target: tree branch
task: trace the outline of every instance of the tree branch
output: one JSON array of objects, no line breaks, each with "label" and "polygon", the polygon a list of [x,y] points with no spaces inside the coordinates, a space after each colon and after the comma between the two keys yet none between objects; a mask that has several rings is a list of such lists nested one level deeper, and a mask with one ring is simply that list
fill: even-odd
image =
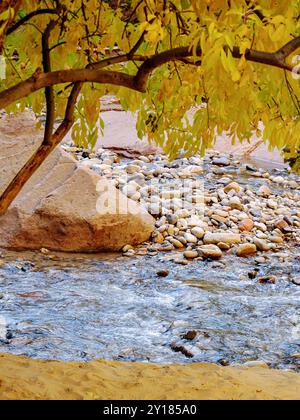
[{"label": "tree branch", "polygon": [[[48,86],[45,88],[46,108],[46,119],[44,135],[44,144],[49,144],[52,136],[55,119],[55,102],[54,91],[53,86]],[[44,72],[47,73],[51,72],[51,63],[49,43],[49,39],[51,32],[54,28],[56,24],[52,19],[47,26],[42,36],[42,59]]]},{"label": "tree branch", "polygon": [[109,84],[126,87],[130,89],[137,90],[133,83],[134,77],[121,72],[111,71],[101,71],[90,69],[77,69],[73,70],[66,70],[56,71],[49,73],[41,73],[38,71],[30,78],[0,93],[0,110],[15,102],[39,90],[49,86],[66,83],[83,82],[92,82],[105,84]]},{"label": "tree branch", "polygon": [[[155,55],[147,59],[141,66],[136,75],[134,79],[134,83],[136,86],[137,90],[144,92],[146,88],[146,84],[149,76],[156,68],[171,61],[178,60],[189,57],[192,57],[193,55],[190,47],[179,47],[174,49],[163,52]],[[201,56],[202,52],[199,47],[197,50],[197,56]]]},{"label": "tree branch", "polygon": [[[185,59],[183,58],[193,57],[190,47],[181,47],[163,52],[150,57],[138,56],[133,56],[131,60],[144,61],[135,76],[132,76],[121,72],[111,71],[103,71],[97,70],[110,65],[128,61],[129,58],[127,54],[109,58],[99,62],[90,65],[91,68],[71,70],[64,70],[47,73],[37,73],[30,78],[0,93],[0,109],[4,108],[16,101],[40,89],[57,84],[80,82],[91,82],[118,85],[141,92],[145,92],[147,81],[151,73],[158,67],[171,61]],[[245,53],[245,57],[247,61],[259,63],[290,71],[294,70],[292,66],[286,63],[282,57],[286,57],[296,50],[300,47],[300,36],[288,43],[275,53],[271,53],[247,49]],[[238,59],[243,56],[238,47],[234,47],[232,51],[233,57]],[[202,52],[199,47],[196,52],[198,57],[202,56]],[[227,45],[224,50],[229,50]]]},{"label": "tree branch", "polygon": [[[279,57],[277,52],[273,53],[259,51],[247,49],[245,53],[245,57],[247,61],[259,63],[274,67],[276,67],[285,70],[292,71],[293,69],[294,68]],[[234,47],[232,51],[232,53],[233,57],[238,59],[243,57],[241,56],[243,56],[238,47]]]},{"label": "tree branch", "polygon": [[34,11],[33,11],[24,17],[13,24],[7,31],[7,35],[9,35],[15,31],[34,17],[43,14],[59,14],[59,10],[53,9],[39,9]]},{"label": "tree branch", "polygon": [[[180,47],[152,56],[143,63],[134,79],[134,83],[138,91],[145,91],[148,78],[151,73],[158,67],[170,61],[181,60],[193,56],[190,47]],[[290,71],[292,71],[293,67],[285,62],[285,59],[295,50],[300,47],[300,36],[284,46],[278,51],[274,53],[271,53],[247,49],[245,53],[245,57],[247,61],[259,63],[271,66]],[[243,55],[240,51],[239,47],[234,47],[232,51],[231,51],[234,58],[240,59]],[[197,57],[201,57],[202,53],[201,49],[199,47],[196,51]],[[224,47],[225,51],[229,50],[228,46]]]},{"label": "tree branch", "polygon": [[276,54],[278,56],[279,60],[284,60],[288,57],[299,48],[300,48],[300,36],[295,38],[289,42],[277,51]]}]

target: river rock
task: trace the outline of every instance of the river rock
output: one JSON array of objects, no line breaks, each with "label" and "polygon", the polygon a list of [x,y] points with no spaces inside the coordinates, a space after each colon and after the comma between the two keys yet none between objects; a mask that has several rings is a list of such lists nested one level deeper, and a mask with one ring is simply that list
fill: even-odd
[{"label": "river rock", "polygon": [[282,220],[278,220],[275,224],[276,228],[277,228],[284,232],[285,230],[289,229],[289,225],[286,220],[280,219]]},{"label": "river rock", "polygon": [[203,238],[205,234],[204,230],[200,227],[195,227],[191,229],[192,236],[193,234],[196,238],[201,239]]},{"label": "river rock", "polygon": [[263,239],[258,238],[254,238],[253,241],[256,246],[258,250],[262,251],[266,251],[265,252],[270,250],[270,245]]},{"label": "river rock", "polygon": [[277,209],[278,205],[276,201],[271,199],[268,199],[267,204],[267,205],[269,208],[274,210]]},{"label": "river rock", "polygon": [[255,244],[247,243],[239,246],[236,253],[238,257],[246,257],[252,255],[256,253],[257,249]]},{"label": "river rock", "polygon": [[214,157],[212,163],[213,165],[220,166],[228,166],[230,165],[230,161],[227,157],[223,156],[221,157]]},{"label": "river rock", "polygon": [[167,214],[166,217],[167,222],[170,224],[175,225],[177,223],[178,219],[178,217],[176,215],[172,214]]},{"label": "river rock", "polygon": [[126,245],[122,248],[122,252],[125,253],[126,253],[130,250],[133,250],[133,247],[130,245]]},{"label": "river rock", "polygon": [[201,256],[204,258],[218,259],[222,257],[223,254],[221,250],[215,245],[204,245],[198,248],[199,254],[199,256]]},{"label": "river rock", "polygon": [[252,219],[244,219],[244,220],[240,222],[239,226],[239,230],[242,232],[249,232],[253,229],[254,225],[254,223]]},{"label": "river rock", "polygon": [[170,238],[169,242],[174,246],[174,247],[179,249],[184,247],[183,243],[177,239],[175,238]]},{"label": "river rock", "polygon": [[262,276],[264,277],[259,277],[257,281],[260,284],[275,284],[277,282],[277,278],[274,276]]},{"label": "river rock", "polygon": [[225,193],[229,193],[232,189],[233,190],[238,193],[241,189],[241,186],[236,182],[232,182],[230,183],[226,186],[224,187],[224,191]]},{"label": "river rock", "polygon": [[292,278],[292,283],[298,286],[300,286],[300,276],[298,277],[297,277],[293,279]]},{"label": "river rock", "polygon": [[194,259],[198,257],[199,255],[197,251],[189,250],[191,251],[185,251],[184,254],[183,254],[186,259]]},{"label": "river rock", "polygon": [[[37,249],[46,248],[50,250],[79,252],[108,251],[120,251],[126,244],[136,245],[149,239],[154,228],[155,220],[138,204],[125,196],[104,178],[87,168],[80,167],[73,157],[58,147],[48,158],[30,179],[4,216],[0,217],[0,246],[12,249]],[[43,131],[35,128],[35,120],[31,114],[23,113],[16,116],[8,116],[0,120],[1,142],[0,158],[2,162],[0,170],[0,193],[4,190],[12,178],[30,157],[43,140]]]},{"label": "river rock", "polygon": [[133,174],[137,172],[141,169],[139,165],[138,165],[131,164],[127,166],[126,169],[127,173],[129,174]]},{"label": "river rock", "polygon": [[269,369],[269,367],[267,363],[265,361],[261,360],[256,360],[254,361],[249,361],[244,363],[243,366],[250,368],[258,368]]},{"label": "river rock", "polygon": [[158,271],[157,274],[158,277],[166,277],[170,274],[169,270],[165,269]]},{"label": "river rock", "polygon": [[234,197],[231,197],[229,201],[229,205],[231,208],[232,209],[241,210],[239,211],[243,210],[244,207],[242,203],[241,202],[240,198],[236,196],[232,196]]},{"label": "river rock", "polygon": [[269,197],[271,194],[272,193],[270,189],[267,185],[263,185],[259,188],[258,193],[258,195],[265,197]]},{"label": "river rock", "polygon": [[220,249],[224,251],[228,251],[230,249],[230,245],[226,243],[222,242],[219,242],[217,245]]},{"label": "river rock", "polygon": [[273,235],[269,237],[269,239],[272,243],[279,244],[283,243],[284,242],[284,238],[281,236],[277,235]]},{"label": "river rock", "polygon": [[219,232],[221,233],[212,233],[208,232],[210,233],[206,233],[203,239],[204,244],[217,244],[221,242],[228,244],[236,244],[241,242],[241,236],[238,234],[229,233],[225,233]]},{"label": "river rock", "polygon": [[185,233],[184,238],[188,241],[186,242],[194,244],[198,242],[198,241],[197,237],[192,234],[188,233]]},{"label": "river rock", "polygon": [[279,184],[283,184],[285,183],[285,179],[281,176],[277,176],[278,177],[274,177],[272,180],[273,182]]}]

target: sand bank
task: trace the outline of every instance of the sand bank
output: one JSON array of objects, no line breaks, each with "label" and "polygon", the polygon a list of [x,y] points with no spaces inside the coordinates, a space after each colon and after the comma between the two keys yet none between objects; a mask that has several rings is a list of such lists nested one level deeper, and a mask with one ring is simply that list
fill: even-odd
[{"label": "sand bank", "polygon": [[162,365],[100,361],[95,361],[88,363],[68,363],[52,361],[37,361],[5,354],[0,354],[0,399],[146,399],[231,399],[235,400],[244,399],[300,399],[300,375],[295,373],[258,368],[232,367],[221,367],[211,364],[169,365]]}]

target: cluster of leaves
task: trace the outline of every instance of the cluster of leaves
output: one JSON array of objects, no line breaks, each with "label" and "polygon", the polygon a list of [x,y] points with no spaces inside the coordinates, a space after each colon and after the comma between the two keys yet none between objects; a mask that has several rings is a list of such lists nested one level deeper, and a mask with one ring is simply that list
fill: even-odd
[{"label": "cluster of leaves", "polygon": [[[78,144],[94,146],[98,135],[98,129],[104,128],[100,116],[100,98],[106,94],[113,94],[119,98],[124,108],[138,113],[137,129],[140,137],[146,135],[157,143],[173,158],[183,149],[188,156],[212,145],[217,135],[226,132],[233,141],[249,139],[255,130],[267,140],[270,148],[286,149],[291,159],[297,160],[300,148],[300,84],[288,71],[247,61],[244,53],[249,49],[270,52],[276,51],[293,38],[300,36],[300,0],[275,1],[270,0],[66,0],[61,2],[53,0],[22,0],[17,19],[23,19],[36,9],[51,9],[51,13],[38,14],[10,34],[6,39],[5,52],[9,64],[7,79],[1,82],[0,89],[3,90],[31,76],[42,64],[42,36],[50,20],[57,22],[50,34],[51,63],[52,70],[83,68],[112,55],[131,52],[148,57],[178,47],[188,46],[193,54],[191,58],[173,61],[158,67],[152,74],[145,93],[140,93],[121,87],[91,83],[85,84],[76,108],[76,122],[73,128],[73,137]],[[37,113],[42,113],[45,104],[43,91],[39,91],[9,107],[9,111],[21,110],[29,106]],[[56,101],[56,118],[64,116],[67,98],[71,87],[67,85],[59,85],[54,88]],[[134,75],[142,64],[138,60],[131,59],[123,63],[108,68]],[[239,47],[242,56],[237,59],[233,56],[234,45]],[[202,54],[197,56],[200,45]]]}]

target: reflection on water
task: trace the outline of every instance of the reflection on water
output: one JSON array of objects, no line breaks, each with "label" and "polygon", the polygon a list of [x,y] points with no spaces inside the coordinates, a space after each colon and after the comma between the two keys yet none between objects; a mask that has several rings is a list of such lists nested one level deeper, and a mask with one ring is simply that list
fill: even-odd
[{"label": "reflection on water", "polygon": [[[30,253],[20,254],[9,253],[5,263],[0,269],[0,316],[6,318],[5,337],[0,338],[0,351],[21,354],[40,359],[83,360],[98,358],[138,361],[190,363],[196,361],[218,362],[222,359],[232,364],[252,360],[264,360],[274,367],[300,369],[300,359],[290,356],[300,352],[300,287],[291,283],[290,279],[299,272],[299,260],[294,256],[289,264],[281,264],[276,256],[271,257],[269,263],[258,266],[252,260],[238,260],[239,264],[234,264],[230,256],[226,257],[224,266],[211,262],[194,262],[187,266],[180,266],[162,256],[129,259],[115,255],[87,257],[75,255],[58,256],[53,261],[42,255]],[[259,284],[247,274],[259,266],[259,275],[275,274],[278,279],[277,284]],[[180,352],[174,352],[170,346],[184,346],[194,357],[188,358]],[[181,337],[191,330],[197,331],[197,335],[191,342]],[[171,270],[167,278],[157,277],[156,272],[162,269]]]}]

